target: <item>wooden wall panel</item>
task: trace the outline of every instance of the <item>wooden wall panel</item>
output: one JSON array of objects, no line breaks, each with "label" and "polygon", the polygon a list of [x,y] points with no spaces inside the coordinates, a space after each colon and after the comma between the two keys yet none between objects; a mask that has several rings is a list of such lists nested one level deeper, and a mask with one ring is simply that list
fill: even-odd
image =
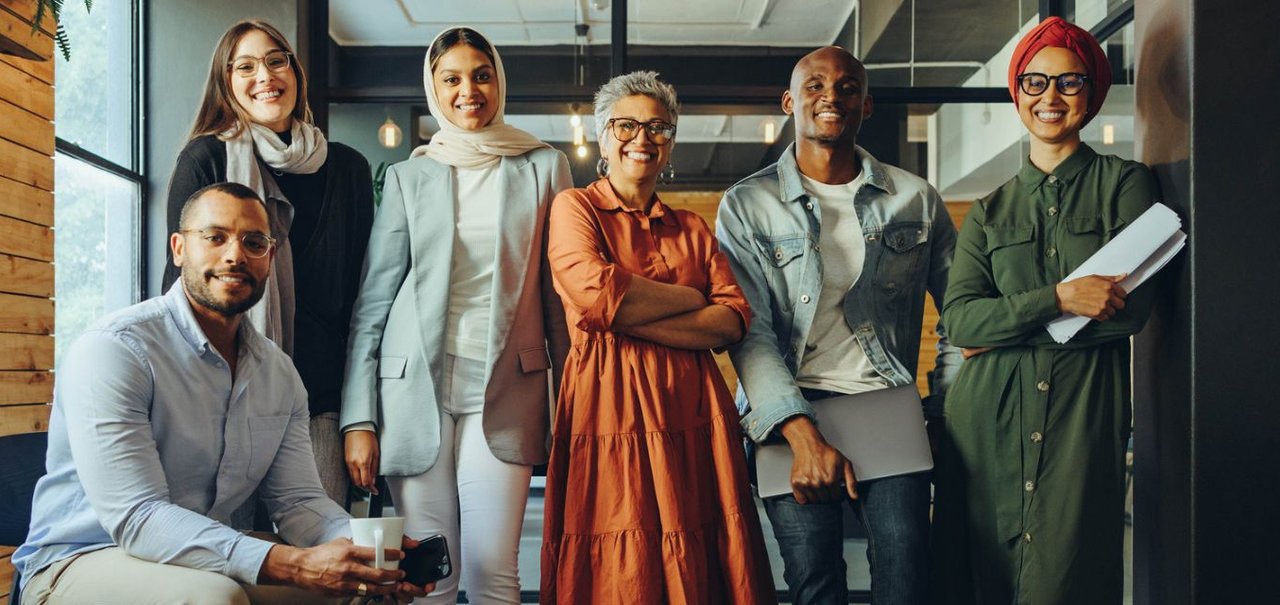
[{"label": "wooden wall panel", "polygon": [[32,259],[52,262],[54,258],[54,238],[53,231],[49,227],[5,217],[0,217],[0,251],[16,256]]},{"label": "wooden wall panel", "polygon": [[49,191],[40,189],[6,178],[0,177],[0,214],[45,226],[52,226],[54,221],[54,213],[53,194]]},{"label": "wooden wall panel", "polygon": [[0,370],[46,370],[53,368],[54,354],[54,347],[53,338],[49,336],[24,334],[0,333]]},{"label": "wooden wall panel", "polygon": [[[42,23],[42,32],[32,33],[29,21],[34,17],[37,0],[0,0],[0,34],[49,60],[35,61],[0,55],[0,293],[0,354],[0,435],[47,431],[52,390],[54,300],[53,236],[54,144],[54,77],[52,32],[57,28],[51,14]],[[9,602],[8,591],[13,575],[11,548],[0,547],[0,605]]]},{"label": "wooden wall panel", "polygon": [[[0,7],[13,13],[27,23],[31,23],[34,18],[36,11],[37,0],[0,0]],[[47,14],[45,19],[42,21],[40,29],[44,34],[50,36],[54,34],[56,27],[56,23],[52,18],[52,16]]]},{"label": "wooden wall panel", "polygon": [[52,120],[54,116],[54,98],[52,86],[23,71],[20,66],[30,62],[18,60],[0,63],[0,98],[25,109],[48,120]]},{"label": "wooden wall panel", "polygon": [[13,142],[46,156],[53,156],[55,148],[53,123],[6,101],[0,101],[0,138]]},{"label": "wooden wall panel", "polygon": [[[30,20],[34,18],[34,11],[30,15],[19,13],[7,6],[0,10],[0,34],[24,46],[46,60],[52,58],[54,50],[53,40],[49,33],[42,31],[32,31]],[[34,5],[27,10],[35,11]],[[42,22],[42,28],[46,25]]]},{"label": "wooden wall panel", "polygon": [[53,335],[54,319],[54,303],[51,299],[36,297],[5,294],[0,294],[0,332],[45,335]]},{"label": "wooden wall panel", "polygon": [[53,295],[55,282],[53,265],[46,262],[36,261],[7,254],[0,253],[0,291],[21,294],[49,297]]},{"label": "wooden wall panel", "polygon": [[53,373],[46,371],[0,371],[0,406],[20,405],[35,403],[47,403],[52,401],[53,391]]},{"label": "wooden wall panel", "polygon": [[49,416],[52,408],[49,404],[37,404],[18,406],[11,406],[0,409],[4,412],[0,416],[0,436],[5,436],[17,434],[47,431]]},{"label": "wooden wall panel", "polygon": [[54,175],[54,162],[52,156],[35,151],[6,140],[0,138],[0,163],[2,167],[4,177],[47,191],[53,191]]}]

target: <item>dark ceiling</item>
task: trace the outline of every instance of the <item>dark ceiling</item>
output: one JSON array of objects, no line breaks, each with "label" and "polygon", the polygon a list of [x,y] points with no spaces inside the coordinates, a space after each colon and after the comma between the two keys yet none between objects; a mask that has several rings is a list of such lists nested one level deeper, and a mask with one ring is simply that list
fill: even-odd
[{"label": "dark ceiling", "polygon": [[[915,62],[985,62],[1000,50],[1037,8],[1037,0],[905,0],[881,18],[883,30],[865,54],[864,61],[872,66],[871,81],[877,101],[877,117],[865,125],[858,142],[886,161],[910,163],[917,154],[905,142],[905,121],[909,105],[917,109],[945,102],[1001,102],[1007,100],[996,73],[996,87],[965,90],[955,89],[978,69],[974,67],[950,68],[917,67],[913,81],[909,69],[876,69],[877,64],[908,62],[912,57],[914,3]],[[627,70],[653,69],[678,89],[684,114],[780,114],[780,98],[795,62],[811,49],[737,46],[704,47],[632,46],[628,48]],[[513,46],[502,49],[508,80],[508,114],[568,113],[571,102],[589,105],[593,91],[611,75],[610,47]],[[330,45],[328,67],[328,101],[355,103],[419,103],[422,97],[421,76],[424,47],[342,47]],[[773,146],[756,143],[691,143],[678,146],[675,158],[678,185],[688,188],[722,189],[775,160],[793,136],[788,123]],[[594,162],[574,161],[576,183],[594,179]],[[834,42],[851,48],[851,23]],[[881,0],[881,10],[889,11],[896,0]]]}]

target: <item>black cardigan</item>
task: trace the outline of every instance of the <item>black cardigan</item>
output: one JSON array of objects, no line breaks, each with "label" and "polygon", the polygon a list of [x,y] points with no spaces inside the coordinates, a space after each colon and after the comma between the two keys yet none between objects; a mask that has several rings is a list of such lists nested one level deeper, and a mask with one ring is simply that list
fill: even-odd
[{"label": "black cardigan", "polygon": [[[374,215],[372,179],[369,163],[360,153],[346,145],[329,142],[326,162],[317,173],[308,175],[270,174],[296,211],[289,237],[293,252],[296,307],[293,361],[308,392],[311,415],[340,411],[348,331],[352,309],[360,283],[360,275]],[[170,233],[176,231],[179,214],[188,196],[204,186],[225,180],[227,160],[225,143],[210,135],[191,140],[180,154],[169,185],[167,225]],[[173,265],[170,249],[163,282],[166,290],[180,273]]]}]

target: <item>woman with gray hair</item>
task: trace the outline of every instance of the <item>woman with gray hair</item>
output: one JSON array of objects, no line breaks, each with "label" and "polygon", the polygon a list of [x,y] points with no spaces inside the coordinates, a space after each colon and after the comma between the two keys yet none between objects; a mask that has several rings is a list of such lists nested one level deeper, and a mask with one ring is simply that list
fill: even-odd
[{"label": "woman with gray hair", "polygon": [[747,478],[738,413],[710,350],[732,344],[742,337],[750,320],[750,308],[710,230],[696,214],[667,207],[654,193],[661,173],[669,173],[678,113],[675,91],[652,72],[637,72],[613,78],[596,93],[595,113],[601,156],[600,179],[586,188],[566,190],[556,197],[549,216],[548,258],[555,287],[563,302],[572,343],[552,423],[552,443],[546,488],[541,597],[543,603],[774,603],[775,591]]}]

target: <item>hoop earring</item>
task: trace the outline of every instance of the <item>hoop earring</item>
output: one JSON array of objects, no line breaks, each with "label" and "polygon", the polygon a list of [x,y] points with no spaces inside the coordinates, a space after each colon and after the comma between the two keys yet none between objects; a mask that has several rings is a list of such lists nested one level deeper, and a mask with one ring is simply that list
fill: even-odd
[{"label": "hoop earring", "polygon": [[608,160],[602,157],[597,162],[596,167],[596,171],[599,178],[604,178],[608,176],[609,165]]},{"label": "hoop earring", "polygon": [[659,175],[659,182],[663,184],[669,184],[674,181],[676,174],[675,170],[672,164],[669,161],[668,163]]}]

